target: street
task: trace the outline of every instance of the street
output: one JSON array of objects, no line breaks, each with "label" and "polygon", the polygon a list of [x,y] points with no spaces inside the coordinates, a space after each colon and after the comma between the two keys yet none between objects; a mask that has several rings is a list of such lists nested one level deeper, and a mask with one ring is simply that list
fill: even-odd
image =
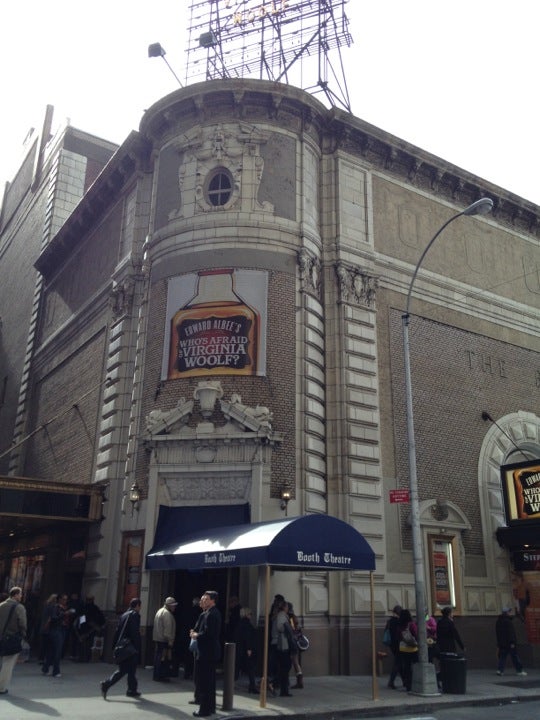
[{"label": "street", "polygon": [[[470,706],[466,707],[442,708],[432,713],[408,714],[393,716],[395,720],[488,720],[514,720],[518,717],[522,720],[535,720],[540,717],[540,701],[521,702],[517,701],[511,701],[507,703],[491,706],[483,705],[478,707]],[[373,720],[388,718],[388,714],[373,717]]]}]

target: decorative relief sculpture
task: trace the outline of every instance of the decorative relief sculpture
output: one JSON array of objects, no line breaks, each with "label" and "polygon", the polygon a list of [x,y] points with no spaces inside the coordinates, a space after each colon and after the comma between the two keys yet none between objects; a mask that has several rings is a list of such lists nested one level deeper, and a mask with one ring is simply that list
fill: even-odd
[{"label": "decorative relief sculpture", "polygon": [[320,299],[321,287],[321,263],[320,259],[311,254],[306,248],[302,248],[298,253],[298,262],[301,285],[301,289],[314,294]]},{"label": "decorative relief sculpture", "polygon": [[110,303],[111,305],[113,316],[116,319],[128,313],[132,306],[135,288],[135,280],[131,277],[125,277],[122,281],[114,283],[111,293]]},{"label": "decorative relief sculpture", "polygon": [[338,283],[339,301],[346,302],[370,308],[374,307],[375,301],[376,291],[378,287],[378,278],[357,268],[349,267],[339,262],[336,266],[336,274]]},{"label": "decorative relief sculpture", "polygon": [[[184,398],[180,398],[175,408],[168,410],[155,409],[150,412],[146,418],[146,430],[151,435],[158,435],[187,425],[193,413],[195,401],[199,403],[200,409],[204,422],[197,427],[204,427],[205,433],[213,433],[220,438],[224,438],[223,426],[215,428],[208,420],[216,408],[216,401],[220,410],[228,421],[232,419],[241,432],[251,432],[262,433],[265,437],[273,435],[271,422],[274,416],[268,407],[259,405],[254,407],[243,404],[240,394],[233,392],[229,401],[223,399],[223,389],[220,381],[210,381],[206,380],[198,383],[193,393],[194,401],[189,401]],[[197,448],[207,448],[208,443],[198,443]],[[198,429],[189,430],[195,437]],[[184,432],[183,437],[190,440],[189,435]]]}]

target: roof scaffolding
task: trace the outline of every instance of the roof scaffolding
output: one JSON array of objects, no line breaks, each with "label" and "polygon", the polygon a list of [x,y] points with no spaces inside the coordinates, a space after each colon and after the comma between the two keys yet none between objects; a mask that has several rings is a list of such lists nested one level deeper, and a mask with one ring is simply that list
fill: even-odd
[{"label": "roof scaffolding", "polygon": [[339,105],[351,113],[348,90],[341,55],[341,47],[352,45],[352,38],[348,29],[349,22],[344,10],[347,0],[192,0],[187,51],[186,83],[209,79],[254,77],[298,86],[314,94],[323,93],[331,105]]}]

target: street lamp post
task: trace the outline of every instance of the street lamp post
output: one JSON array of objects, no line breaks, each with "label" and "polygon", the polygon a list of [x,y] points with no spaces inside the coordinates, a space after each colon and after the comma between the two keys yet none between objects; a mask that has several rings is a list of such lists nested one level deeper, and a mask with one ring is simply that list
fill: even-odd
[{"label": "street lamp post", "polygon": [[428,662],[427,634],[425,621],[426,595],[423,548],[421,531],[416,456],[416,448],[414,426],[410,361],[409,328],[410,318],[409,309],[413,286],[420,267],[427,253],[437,238],[449,224],[461,216],[489,214],[493,207],[493,201],[488,198],[482,198],[469,206],[463,211],[453,216],[440,227],[424,250],[414,270],[407,294],[406,309],[402,319],[404,360],[408,448],[409,486],[410,499],[416,612],[418,628],[418,663],[413,665],[412,693],[423,696],[438,695],[438,689],[434,665]]}]

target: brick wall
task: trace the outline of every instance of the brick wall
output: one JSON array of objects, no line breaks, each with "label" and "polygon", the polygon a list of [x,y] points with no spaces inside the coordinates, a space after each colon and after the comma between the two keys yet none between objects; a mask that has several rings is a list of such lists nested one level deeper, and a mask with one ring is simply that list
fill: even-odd
[{"label": "brick wall", "polygon": [[91,482],[94,459],[94,448],[96,440],[99,401],[102,391],[105,329],[95,335],[63,361],[41,377],[35,383],[32,401],[32,428],[47,423],[47,427],[33,436],[28,442],[24,474],[64,482]]},{"label": "brick wall", "polygon": [[[269,273],[268,294],[267,359],[267,373],[265,377],[236,376],[219,376],[225,398],[229,400],[232,392],[240,393],[244,404],[252,406],[261,405],[269,407],[273,413],[273,430],[286,434],[284,444],[273,452],[272,479],[272,495],[277,498],[282,485],[294,485],[296,463],[295,456],[295,280],[292,276],[274,271]],[[190,398],[201,377],[166,381],[160,385],[166,304],[167,280],[156,282],[151,288],[150,317],[145,363],[144,392],[142,414],[143,420],[152,409],[172,409],[181,397]],[[137,479],[145,485],[147,474],[147,458],[142,450],[138,456]],[[195,414],[191,422],[196,423],[202,419]],[[215,423],[224,422],[223,418],[216,418]]]},{"label": "brick wall", "polygon": [[[438,498],[454,502],[465,512],[473,528],[463,533],[465,552],[483,554],[478,484],[478,458],[487,428],[480,415],[485,409],[495,418],[517,410],[536,412],[540,393],[538,374],[540,367],[540,353],[417,316],[412,316],[410,327],[410,352],[420,500]],[[396,310],[390,310],[390,339],[391,379],[394,404],[394,435],[397,475],[400,487],[406,487],[408,482],[407,441],[405,411],[401,313]],[[402,525],[405,532],[405,517],[408,511],[406,506],[402,511]]]}]

